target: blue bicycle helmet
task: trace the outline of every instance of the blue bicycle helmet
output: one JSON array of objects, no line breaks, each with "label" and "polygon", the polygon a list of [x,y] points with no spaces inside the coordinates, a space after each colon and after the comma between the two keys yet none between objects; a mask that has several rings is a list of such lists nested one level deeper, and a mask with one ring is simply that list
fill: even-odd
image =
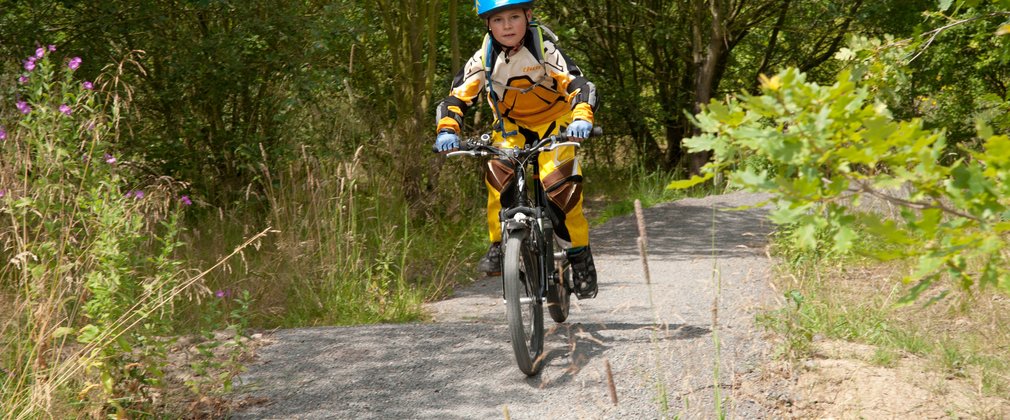
[{"label": "blue bicycle helmet", "polygon": [[532,8],[534,2],[531,0],[475,0],[478,17],[485,19],[495,12],[515,8],[523,8],[525,9]]}]

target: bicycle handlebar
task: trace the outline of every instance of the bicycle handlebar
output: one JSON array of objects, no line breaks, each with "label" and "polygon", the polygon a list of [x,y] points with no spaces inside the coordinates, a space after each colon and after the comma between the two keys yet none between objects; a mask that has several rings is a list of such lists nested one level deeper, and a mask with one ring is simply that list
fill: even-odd
[{"label": "bicycle handlebar", "polygon": [[[569,141],[572,137],[562,133],[547,137],[536,143],[535,145],[522,148],[517,147],[509,149],[495,147],[491,142],[491,135],[486,133],[477,138],[472,138],[463,142],[458,150],[447,153],[445,157],[462,156],[494,156],[503,155],[507,157],[517,157],[530,154],[535,152],[550,151],[563,146],[573,146],[578,148],[582,146],[581,141]],[[594,127],[590,134],[589,138],[602,135],[603,131],[601,127]]]}]

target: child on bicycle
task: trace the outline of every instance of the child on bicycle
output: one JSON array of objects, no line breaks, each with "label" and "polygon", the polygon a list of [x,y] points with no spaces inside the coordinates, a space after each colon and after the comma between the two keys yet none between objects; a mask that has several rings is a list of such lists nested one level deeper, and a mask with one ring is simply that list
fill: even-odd
[{"label": "child on bicycle", "polygon": [[[468,61],[455,77],[448,97],[439,104],[436,115],[437,125],[436,151],[447,152],[459,147],[459,135],[465,113],[483,90],[495,116],[493,142],[500,147],[523,146],[563,131],[575,141],[586,139],[592,131],[597,99],[594,85],[583,77],[580,69],[556,47],[552,33],[533,21],[532,0],[476,0],[476,11],[489,28],[483,46]],[[567,146],[540,154],[538,164],[542,184],[548,196],[558,242],[562,245],[572,266],[576,295],[581,299],[595,297],[598,289],[595,270],[589,242],[588,223],[583,213],[582,174],[574,147]],[[486,166],[485,182],[488,192],[487,219],[491,246],[478,265],[478,271],[494,274],[501,270],[501,227],[498,213],[512,196],[514,168],[505,160],[490,160]]]}]

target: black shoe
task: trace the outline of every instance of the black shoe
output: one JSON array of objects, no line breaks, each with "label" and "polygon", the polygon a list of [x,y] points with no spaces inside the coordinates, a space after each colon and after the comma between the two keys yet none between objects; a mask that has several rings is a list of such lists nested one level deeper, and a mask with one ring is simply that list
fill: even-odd
[{"label": "black shoe", "polygon": [[596,270],[589,246],[576,250],[569,250],[568,258],[571,265],[575,288],[574,292],[579,299],[586,299],[596,297],[598,290]]},{"label": "black shoe", "polygon": [[500,243],[496,242],[491,244],[487,252],[478,263],[477,268],[477,272],[485,273],[489,276],[501,275],[502,257],[500,247]]}]

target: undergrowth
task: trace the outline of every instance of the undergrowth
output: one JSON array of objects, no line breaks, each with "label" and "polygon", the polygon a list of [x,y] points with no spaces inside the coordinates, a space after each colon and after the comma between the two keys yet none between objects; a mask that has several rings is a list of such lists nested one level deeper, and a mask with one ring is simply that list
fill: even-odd
[{"label": "undergrowth", "polygon": [[[1005,397],[1010,386],[1010,359],[1005,351],[1010,345],[1010,303],[1003,294],[993,290],[961,291],[954,285],[947,286],[953,293],[939,288],[908,305],[901,301],[910,286],[893,282],[914,268],[912,262],[897,260],[885,262],[870,258],[850,255],[842,256],[797,249],[779,240],[774,246],[781,261],[776,288],[785,294],[785,306],[759,316],[759,323],[779,334],[778,355],[795,363],[816,356],[817,341],[836,340],[872,345],[876,348],[869,361],[879,366],[892,367],[908,356],[924,360],[926,369],[942,373],[948,377],[970,380],[984,396]],[[862,254],[869,254],[869,248],[881,246],[878,241],[860,240]]]}]

